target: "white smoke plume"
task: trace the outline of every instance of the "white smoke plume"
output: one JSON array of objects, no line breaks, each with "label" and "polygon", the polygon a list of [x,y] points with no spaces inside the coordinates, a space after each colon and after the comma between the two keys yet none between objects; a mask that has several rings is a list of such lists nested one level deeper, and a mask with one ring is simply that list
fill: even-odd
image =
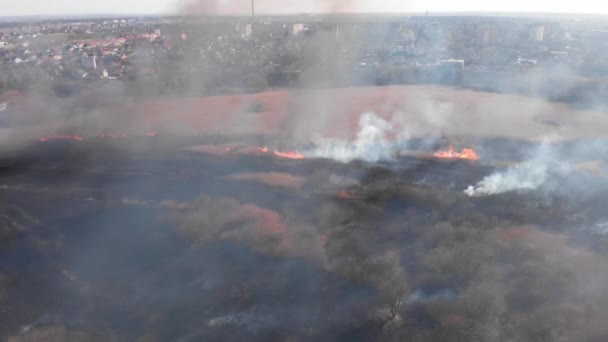
[{"label": "white smoke plume", "polygon": [[548,172],[548,164],[540,163],[533,161],[529,161],[509,169],[503,172],[493,174],[486,177],[475,186],[469,186],[464,192],[470,197],[483,196],[497,194],[519,190],[534,190],[541,186],[546,180]]},{"label": "white smoke plume", "polygon": [[608,222],[604,221],[606,222],[599,222],[594,225],[590,227],[586,227],[592,234],[600,236],[608,236]]},{"label": "white smoke plume", "polygon": [[394,125],[372,113],[368,112],[363,114],[359,121],[359,127],[356,139],[352,142],[340,139],[336,139],[320,138],[316,139],[314,148],[306,153],[307,157],[326,158],[332,159],[344,162],[349,162],[353,160],[360,160],[370,162],[376,162],[382,160],[389,160],[393,158],[395,150],[395,145],[390,140],[388,134],[394,131]]},{"label": "white smoke plume", "polygon": [[570,167],[567,161],[562,160],[557,157],[548,144],[541,144],[539,149],[532,158],[522,163],[503,171],[492,174],[486,177],[474,186],[470,186],[463,191],[470,197],[476,197],[492,195],[521,190],[533,190],[537,189],[547,182],[550,172],[566,172]]}]

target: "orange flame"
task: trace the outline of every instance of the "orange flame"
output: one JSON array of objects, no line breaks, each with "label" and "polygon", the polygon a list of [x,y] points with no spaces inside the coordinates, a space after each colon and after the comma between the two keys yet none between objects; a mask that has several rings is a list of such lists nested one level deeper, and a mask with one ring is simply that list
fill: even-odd
[{"label": "orange flame", "polygon": [[[234,146],[215,146],[220,149],[221,153],[233,153],[244,155],[256,155],[273,156],[279,158],[297,160],[307,159],[304,155],[294,151],[280,151],[268,148],[267,146],[260,147],[258,146],[232,147]],[[202,150],[207,149],[212,146],[201,146]]]},{"label": "orange flame", "polygon": [[281,158],[292,159],[296,160],[300,160],[305,159],[305,156],[299,153],[295,152],[286,152],[274,151],[274,155]]},{"label": "orange flame", "polygon": [[463,148],[461,152],[456,152],[451,144],[447,150],[440,150],[434,153],[434,156],[438,158],[449,159],[458,159],[475,160],[479,160],[478,154],[472,149],[467,148]]},{"label": "orange flame", "polygon": [[[305,156],[299,153],[290,151],[288,152],[284,152],[275,150],[271,153],[275,156],[281,158],[298,160],[305,159]],[[267,146],[259,147],[259,151],[266,154],[271,152]]]},{"label": "orange flame", "polygon": [[348,190],[341,190],[336,193],[336,197],[340,198],[341,199],[353,199],[355,198],[355,194],[352,192]]},{"label": "orange flame", "polygon": [[39,138],[40,142],[44,142],[52,140],[67,140],[82,141],[85,139],[80,136],[75,135],[71,136],[72,135],[67,135],[65,136],[50,136]]}]

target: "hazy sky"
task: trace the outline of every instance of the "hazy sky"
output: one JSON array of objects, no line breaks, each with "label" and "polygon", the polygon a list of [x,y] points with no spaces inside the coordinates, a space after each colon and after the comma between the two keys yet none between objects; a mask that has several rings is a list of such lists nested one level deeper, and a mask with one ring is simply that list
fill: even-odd
[{"label": "hazy sky", "polygon": [[[539,12],[586,13],[608,14],[608,2],[600,0],[579,0],[575,1],[555,0],[255,0],[259,12],[278,13],[327,12],[325,11],[346,12],[419,12],[428,10],[432,12],[467,11],[476,11]],[[1,7],[0,16],[30,15],[43,14],[112,14],[123,13],[128,14],[175,13],[183,10],[184,6],[177,3],[196,2],[196,7],[206,12],[247,12],[251,0],[92,0],[0,0]]]}]

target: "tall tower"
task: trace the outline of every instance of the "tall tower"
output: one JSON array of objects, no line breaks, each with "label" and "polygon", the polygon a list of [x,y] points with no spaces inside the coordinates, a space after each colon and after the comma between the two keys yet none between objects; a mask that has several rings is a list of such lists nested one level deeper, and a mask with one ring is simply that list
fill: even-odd
[{"label": "tall tower", "polygon": [[252,33],[253,33],[255,25],[255,0],[251,0],[251,27]]}]

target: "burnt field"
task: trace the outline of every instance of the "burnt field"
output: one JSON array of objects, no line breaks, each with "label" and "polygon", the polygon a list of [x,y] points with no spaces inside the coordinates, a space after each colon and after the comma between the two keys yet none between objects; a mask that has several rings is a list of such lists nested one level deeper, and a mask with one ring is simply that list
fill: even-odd
[{"label": "burnt field", "polygon": [[[607,305],[608,267],[603,231],[605,194],[603,172],[581,156],[580,166],[565,174],[550,168],[547,180],[538,186],[470,197],[462,191],[489,176],[510,169],[531,147],[524,143],[477,142],[481,160],[441,160],[420,153],[376,163],[358,162],[341,163],[328,159],[289,159],[262,153],[201,153],[186,146],[217,141],[182,141],[153,137],[140,144],[136,139],[71,141],[49,141],[33,145],[17,156],[3,158],[0,173],[1,228],[0,241],[0,334],[14,341],[471,341],[545,341],[550,340],[603,341],[608,335],[603,321]],[[574,144],[561,146],[558,151],[579,150]]]}]

